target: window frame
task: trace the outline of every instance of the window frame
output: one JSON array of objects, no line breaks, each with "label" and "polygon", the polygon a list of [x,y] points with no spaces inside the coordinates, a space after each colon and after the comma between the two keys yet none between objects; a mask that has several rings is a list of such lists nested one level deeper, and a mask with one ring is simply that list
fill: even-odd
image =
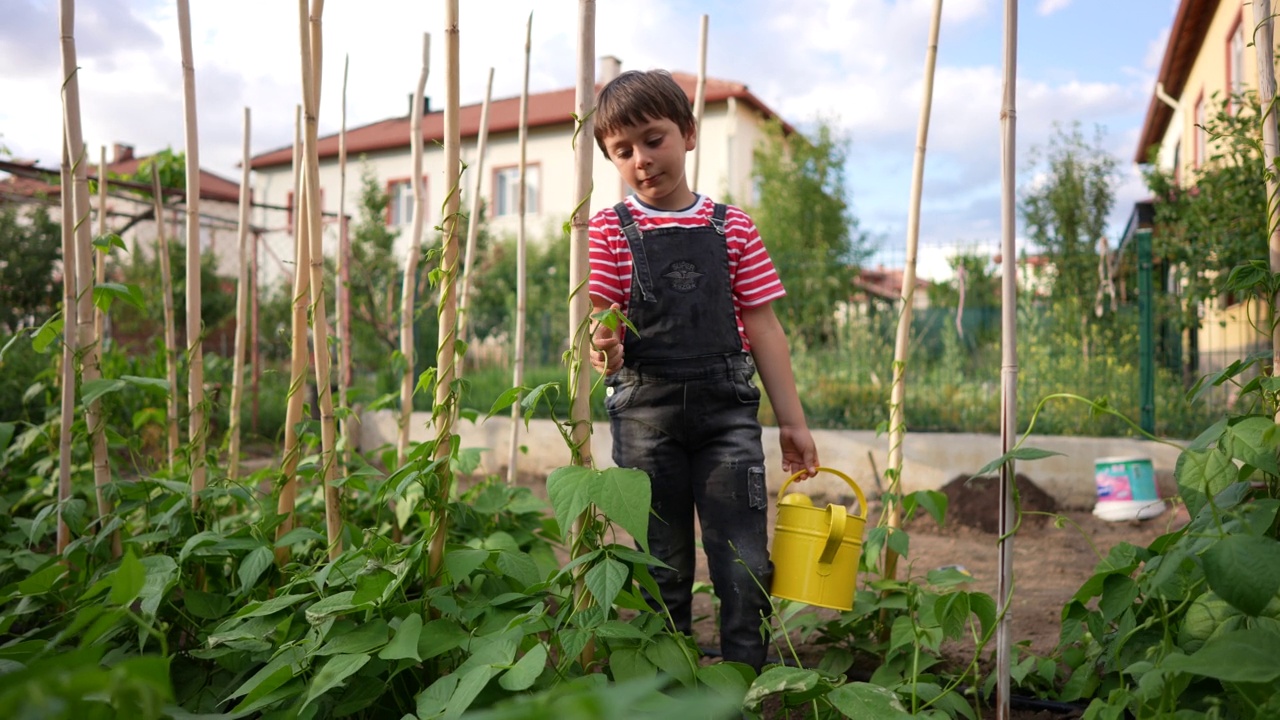
[{"label": "window frame", "polygon": [[[412,176],[401,176],[386,179],[385,190],[389,199],[384,220],[386,226],[390,228],[403,228],[412,226],[412,207],[401,223],[392,222],[398,206],[397,202],[399,198],[394,190],[401,185],[408,189],[407,197],[413,198],[412,185]],[[430,206],[429,197],[429,187],[428,176],[424,175],[422,179],[423,184],[424,206],[429,210]],[[424,216],[424,221],[430,222],[429,216]]]},{"label": "window frame", "polygon": [[[518,197],[513,194],[517,191],[512,190],[513,207],[507,212],[501,212],[502,206],[499,193],[500,177],[509,173],[512,178],[512,184],[517,188],[519,183],[519,164],[511,164],[492,167],[491,174],[490,211],[493,218],[518,216],[519,210]],[[526,162],[526,215],[540,215],[542,192],[541,162]],[[536,178],[531,177],[536,173]]]}]

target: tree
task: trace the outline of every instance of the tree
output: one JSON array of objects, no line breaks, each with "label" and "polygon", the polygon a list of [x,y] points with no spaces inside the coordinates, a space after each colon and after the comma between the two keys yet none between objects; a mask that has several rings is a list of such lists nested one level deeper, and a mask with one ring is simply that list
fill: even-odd
[{"label": "tree", "polygon": [[14,206],[0,208],[0,328],[10,335],[23,327],[38,324],[53,313],[59,302],[61,285],[55,281],[54,271],[61,258],[61,225],[51,219],[46,207],[37,204],[25,212]]},{"label": "tree", "polygon": [[1267,255],[1268,247],[1265,170],[1261,148],[1260,111],[1256,92],[1235,96],[1230,104],[1220,103],[1204,128],[1209,137],[1210,158],[1193,174],[1192,183],[1179,183],[1175,175],[1152,167],[1144,177],[1155,198],[1155,231],[1153,235],[1153,254],[1167,263],[1180,288],[1183,329],[1199,325],[1198,310],[1203,303],[1217,298],[1230,269]]},{"label": "tree", "polygon": [[383,356],[398,349],[399,327],[398,305],[401,273],[400,264],[394,256],[394,244],[400,233],[386,224],[386,214],[390,199],[370,167],[364,166],[362,174],[358,220],[351,228],[351,261],[349,289],[355,346],[374,344]]},{"label": "tree", "polygon": [[820,120],[812,138],[785,131],[776,120],[766,126],[764,139],[754,152],[753,176],[759,200],[748,208],[789,294],[774,305],[787,332],[810,346],[826,343],[831,339],[832,317],[837,306],[848,301],[858,264],[870,256],[869,239],[860,229],[849,207],[845,173],[848,143],[827,120]]},{"label": "tree", "polygon": [[1031,156],[1036,179],[1022,189],[1020,210],[1028,237],[1047,257],[1055,274],[1049,294],[1055,306],[1068,311],[1067,317],[1081,317],[1081,328],[1087,321],[1086,310],[1092,307],[1099,282],[1097,243],[1104,237],[1108,216],[1113,206],[1116,160],[1102,149],[1102,130],[1097,128],[1092,144],[1086,141],[1077,122],[1067,128],[1057,125],[1055,134],[1046,148],[1033,149]]}]

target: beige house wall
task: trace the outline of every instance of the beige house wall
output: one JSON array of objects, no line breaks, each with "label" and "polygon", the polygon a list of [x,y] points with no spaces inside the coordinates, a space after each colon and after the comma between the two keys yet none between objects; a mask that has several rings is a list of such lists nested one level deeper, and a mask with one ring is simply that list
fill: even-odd
[{"label": "beige house wall", "polygon": [[[1183,139],[1180,156],[1180,176],[1185,182],[1194,177],[1195,172],[1208,158],[1198,155],[1196,148],[1205,131],[1195,126],[1213,118],[1228,97],[1228,67],[1230,40],[1235,29],[1239,27],[1243,29],[1245,45],[1240,69],[1242,82],[1246,88],[1257,88],[1256,56],[1252,44],[1252,5],[1243,0],[1222,0],[1218,6],[1199,53],[1193,65],[1162,150],[1168,150],[1170,157],[1177,138]],[[1204,137],[1206,155],[1213,155],[1213,143]],[[1202,103],[1203,117],[1198,117],[1196,111],[1197,103]]]}]

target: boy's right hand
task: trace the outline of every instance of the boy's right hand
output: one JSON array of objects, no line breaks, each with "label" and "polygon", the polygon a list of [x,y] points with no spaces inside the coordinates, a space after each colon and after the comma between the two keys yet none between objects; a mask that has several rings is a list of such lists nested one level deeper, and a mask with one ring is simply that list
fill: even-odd
[{"label": "boy's right hand", "polygon": [[[591,364],[597,371],[607,375],[612,375],[622,367],[623,361],[623,347],[620,334],[601,322],[595,328],[592,335],[592,343],[593,349],[590,354]],[[620,311],[620,305],[615,303],[610,306],[610,310]]]}]

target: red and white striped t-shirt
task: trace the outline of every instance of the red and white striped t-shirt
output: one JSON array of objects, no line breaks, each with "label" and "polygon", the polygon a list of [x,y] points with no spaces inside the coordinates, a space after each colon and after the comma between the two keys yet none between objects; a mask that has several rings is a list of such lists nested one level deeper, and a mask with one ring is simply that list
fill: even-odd
[{"label": "red and white striped t-shirt", "polygon": [[[751,350],[741,318],[741,309],[759,307],[784,296],[785,292],[753,221],[745,212],[735,206],[727,206],[725,229],[730,279],[738,328],[745,350]],[[611,303],[618,303],[625,315],[631,294],[632,255],[617,214],[612,207],[599,211],[590,221],[590,266],[589,293]],[[714,202],[705,195],[698,195],[692,207],[677,211],[663,211],[646,206],[630,195],[624,200],[642,233],[665,227],[677,226],[688,227],[708,225],[714,213]]]}]

